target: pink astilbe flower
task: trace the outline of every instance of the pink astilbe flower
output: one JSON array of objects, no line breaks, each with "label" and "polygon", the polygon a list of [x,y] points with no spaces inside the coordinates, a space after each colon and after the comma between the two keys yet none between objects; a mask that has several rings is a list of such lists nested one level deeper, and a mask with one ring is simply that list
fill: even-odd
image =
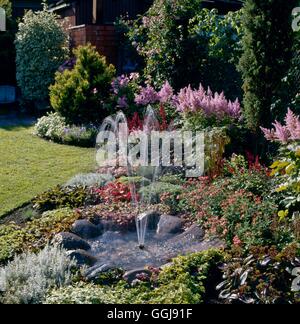
[{"label": "pink astilbe flower", "polygon": [[202,112],[208,117],[213,116],[220,120],[226,117],[229,117],[235,119],[239,119],[241,115],[240,102],[239,104],[238,98],[234,103],[226,99],[224,93],[217,93],[213,94],[210,88],[206,91],[200,83],[199,89],[197,90],[192,89],[191,86],[181,89],[176,99],[176,105],[178,111],[183,113],[194,112]]},{"label": "pink astilbe flower", "polygon": [[171,86],[168,81],[166,81],[159,92],[158,95],[161,103],[166,103],[172,100],[172,99],[174,95],[174,91],[172,87]]},{"label": "pink astilbe flower", "polygon": [[276,121],[273,124],[274,128],[272,129],[261,128],[262,132],[263,132],[266,139],[273,142],[278,142],[282,144],[286,144],[292,141],[299,140],[300,140],[300,121],[299,116],[295,115],[289,108],[286,116],[285,119],[285,125],[282,125],[280,122]]},{"label": "pink astilbe flower", "polygon": [[148,85],[146,86],[148,87],[142,88],[141,87],[140,92],[139,94],[135,96],[135,103],[139,105],[145,105],[157,103],[159,100],[159,96],[158,94],[152,86]]}]

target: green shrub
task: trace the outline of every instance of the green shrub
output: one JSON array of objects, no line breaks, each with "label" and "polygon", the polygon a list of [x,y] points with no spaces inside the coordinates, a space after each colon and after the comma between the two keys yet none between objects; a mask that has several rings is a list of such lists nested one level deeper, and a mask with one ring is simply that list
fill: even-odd
[{"label": "green shrub", "polygon": [[68,37],[63,27],[55,14],[48,12],[47,8],[45,5],[43,10],[38,12],[28,11],[19,25],[19,30],[16,36],[16,55],[17,77],[18,84],[21,89],[24,100],[44,101],[48,99],[49,87],[53,82],[55,73],[59,67],[67,57],[68,53]]},{"label": "green shrub", "polygon": [[258,160],[251,165],[245,160],[244,156],[240,155],[233,154],[230,160],[226,160],[224,164],[224,172],[226,177],[225,180],[222,178],[217,179],[216,182],[220,182],[226,181],[229,190],[237,191],[242,189],[255,195],[265,197],[269,195],[272,190],[272,183],[271,179],[269,175],[269,170],[261,165]]},{"label": "green shrub", "polygon": [[82,186],[70,187],[58,186],[50,190],[35,197],[32,202],[34,206],[34,208],[40,211],[47,211],[66,207],[73,208],[77,208],[85,206],[87,204],[94,204],[100,200],[96,196],[90,189]]},{"label": "green shrub", "polygon": [[139,176],[127,177],[123,176],[118,179],[119,182],[126,185],[135,184],[138,189],[142,187],[150,185],[151,181],[149,179]]},{"label": "green shrub", "polygon": [[66,123],[65,118],[61,117],[58,113],[50,113],[46,116],[44,116],[38,120],[35,126],[34,130],[34,134],[42,138],[43,138],[55,141],[60,141],[64,132],[65,126],[66,128]]},{"label": "green shrub", "polygon": [[289,69],[292,56],[293,36],[293,31],[291,27],[292,9],[298,5],[296,0],[289,1],[281,0],[245,0],[243,22],[245,33],[242,41],[243,45],[243,53],[240,63],[240,68],[243,80],[244,100],[244,114],[248,128],[254,131],[258,130],[259,126],[269,126],[273,120],[278,117],[278,112],[271,109],[272,103],[276,101],[280,96],[282,80],[286,75]]},{"label": "green shrub", "polygon": [[186,0],[156,0],[145,15],[133,22],[120,21],[119,24],[145,63],[144,77],[150,80],[159,89],[166,80],[177,90],[189,84],[197,88],[201,81],[205,87],[209,85],[220,92],[224,90],[231,99],[235,99],[240,93],[241,80],[236,68],[236,64],[241,50],[240,41],[242,32],[240,12],[228,14],[224,16],[219,15],[216,10],[203,9],[201,0],[192,1]]},{"label": "green shrub", "polygon": [[105,57],[101,56],[92,45],[81,46],[74,50],[74,54],[76,58],[76,63],[73,69],[62,72],[56,72],[55,84],[50,87],[50,101],[53,108],[62,116],[66,118],[67,123],[72,124],[85,124],[99,122],[108,114],[104,107],[104,103],[109,97],[112,80],[115,74],[115,68],[111,65],[107,65]]},{"label": "green shrub", "polygon": [[71,145],[83,147],[95,147],[96,138],[98,131],[96,127],[90,126],[70,126],[66,124],[66,119],[57,113],[49,113],[48,115],[38,119],[34,129],[34,134],[42,138],[67,145]]},{"label": "green shrub", "polygon": [[1,47],[0,56],[0,69],[1,73],[0,78],[0,85],[10,84],[14,85],[16,81],[15,58],[16,55],[15,50],[14,41],[15,37],[16,23],[12,16],[12,4],[10,0],[0,0],[0,7],[6,10],[6,32],[0,32],[0,49]]},{"label": "green shrub", "polygon": [[143,202],[148,203],[155,204],[160,202],[160,198],[162,194],[164,194],[168,193],[174,195],[178,195],[180,194],[182,190],[182,186],[170,184],[171,183],[157,182],[146,187],[140,188],[139,193]]},{"label": "green shrub", "polygon": [[29,253],[25,253],[17,257],[5,267],[0,269],[0,289],[1,293],[0,298],[0,302],[4,304],[40,304],[44,299],[48,290],[62,287],[71,283],[72,279],[71,270],[76,264],[76,262],[72,261],[67,255],[65,251],[60,248],[55,246],[53,247],[48,246],[37,254]]},{"label": "green shrub", "polygon": [[32,250],[35,251],[42,248],[57,234],[61,232],[69,231],[72,225],[80,216],[76,213],[68,208],[61,209],[43,213],[42,217],[29,222],[23,227],[14,224],[6,225],[0,225],[0,265],[12,259],[15,255],[23,252]]},{"label": "green shrub", "polygon": [[183,185],[185,182],[181,175],[171,174],[167,174],[161,177],[160,177],[159,181],[163,183],[167,183],[175,185]]},{"label": "green shrub", "polygon": [[161,271],[157,279],[153,279],[148,283],[141,283],[132,287],[122,282],[114,286],[108,287],[104,287],[93,285],[88,285],[81,283],[73,287],[68,287],[52,291],[46,300],[46,304],[146,304],[198,304],[203,303],[205,299],[211,297],[207,295],[209,288],[220,278],[211,276],[218,271],[216,270],[219,264],[224,260],[221,251],[211,250],[210,251],[202,252],[183,257],[179,257],[173,260],[173,264]]},{"label": "green shrub", "polygon": [[274,248],[268,249],[261,248],[253,249],[251,254],[246,257],[235,252],[228,255],[224,267],[223,281],[217,287],[220,292],[219,297],[222,303],[245,304],[291,304],[300,303],[300,287],[296,287],[297,280],[295,270],[300,266],[299,257],[299,244],[292,244],[279,253]]},{"label": "green shrub", "polygon": [[273,200],[268,197],[264,199],[263,198],[243,189],[234,189],[230,187],[230,178],[222,181],[218,180],[211,183],[206,178],[195,185],[188,188],[177,198],[177,205],[179,210],[183,211],[186,215],[190,214],[191,219],[194,223],[196,218],[206,232],[206,237],[218,237],[223,239],[230,246],[234,245],[242,246],[246,249],[253,245],[258,246],[262,245],[264,246],[277,245],[284,246],[289,243],[293,239],[292,235],[287,236],[284,234],[286,230],[284,224],[279,225],[276,217],[278,206]]},{"label": "green shrub", "polygon": [[110,182],[114,181],[114,177],[113,176],[109,174],[90,173],[88,174],[79,174],[74,177],[67,182],[66,187],[80,186],[87,187],[95,187],[99,188],[104,186]]}]

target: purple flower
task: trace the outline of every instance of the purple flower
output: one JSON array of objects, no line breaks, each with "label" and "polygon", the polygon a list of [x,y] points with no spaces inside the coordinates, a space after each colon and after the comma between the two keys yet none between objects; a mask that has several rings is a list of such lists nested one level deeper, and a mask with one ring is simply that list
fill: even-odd
[{"label": "purple flower", "polygon": [[173,96],[174,96],[174,91],[172,87],[171,86],[168,81],[166,81],[158,94],[159,98],[161,103],[166,103],[172,100]]},{"label": "purple flower", "polygon": [[126,75],[122,75],[113,80],[111,85],[114,93],[117,94],[118,94],[120,90],[128,86],[128,85],[130,81],[129,77],[125,76]]},{"label": "purple flower", "polygon": [[119,108],[127,108],[128,106],[127,100],[126,96],[121,96],[123,97],[119,98],[117,104]]},{"label": "purple flower", "polygon": [[144,105],[153,104],[159,102],[159,98],[160,99],[158,94],[152,86],[148,85],[146,86],[148,87],[142,88],[141,87],[140,92],[139,94],[135,96],[135,102],[136,104],[146,106]]},{"label": "purple flower", "polygon": [[274,128],[272,129],[261,128],[267,140],[275,142],[278,142],[282,144],[286,144],[291,141],[300,140],[300,121],[299,116],[295,115],[289,108],[285,118],[285,125],[282,125],[280,122],[276,121],[273,124]]},{"label": "purple flower", "polygon": [[227,100],[223,92],[221,94],[217,93],[213,94],[209,87],[206,92],[201,83],[198,90],[191,89],[191,86],[181,89],[179,93],[175,99],[176,106],[178,111],[183,113],[194,112],[203,112],[207,117],[213,116],[220,120],[226,117],[229,117],[235,119],[239,119],[241,115],[241,111],[240,104],[238,99],[234,102]]}]

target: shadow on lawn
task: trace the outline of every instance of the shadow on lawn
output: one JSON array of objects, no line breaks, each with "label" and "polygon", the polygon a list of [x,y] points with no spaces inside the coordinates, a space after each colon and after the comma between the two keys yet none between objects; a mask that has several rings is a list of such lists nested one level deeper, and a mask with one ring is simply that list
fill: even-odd
[{"label": "shadow on lawn", "polygon": [[0,129],[3,129],[8,131],[12,131],[17,129],[18,128],[28,128],[34,125],[36,121],[35,117],[13,114],[8,114],[6,115],[0,115]]}]

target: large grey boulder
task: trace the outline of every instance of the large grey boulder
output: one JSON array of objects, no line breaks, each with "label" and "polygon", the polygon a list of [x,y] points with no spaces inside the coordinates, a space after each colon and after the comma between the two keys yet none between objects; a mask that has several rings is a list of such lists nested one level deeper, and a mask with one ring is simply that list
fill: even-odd
[{"label": "large grey boulder", "polygon": [[157,234],[159,235],[176,234],[181,232],[182,230],[183,223],[181,219],[178,217],[167,215],[161,215],[160,218],[157,228]]},{"label": "large grey boulder", "polygon": [[80,266],[94,266],[97,261],[97,259],[92,255],[86,251],[84,250],[77,250],[73,251],[69,251],[68,256],[76,261],[77,265]]},{"label": "large grey boulder", "polygon": [[88,250],[91,248],[89,244],[81,238],[78,236],[72,233],[63,232],[58,234],[54,237],[54,238],[53,242],[62,246],[64,249],[69,250],[79,250],[77,249],[84,250]]},{"label": "large grey boulder", "polygon": [[101,228],[93,224],[88,220],[77,220],[72,226],[71,231],[82,238],[87,239],[91,239],[96,237],[100,235],[101,233]]}]

